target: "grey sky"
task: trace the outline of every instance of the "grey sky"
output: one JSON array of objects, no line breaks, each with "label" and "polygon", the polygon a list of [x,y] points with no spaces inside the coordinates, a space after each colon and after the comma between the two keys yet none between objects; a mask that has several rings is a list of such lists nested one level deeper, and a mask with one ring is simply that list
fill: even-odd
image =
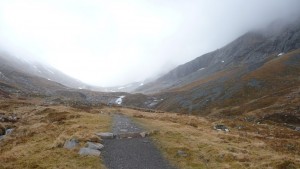
[{"label": "grey sky", "polygon": [[0,49],[6,49],[16,55],[24,57],[34,57],[51,65],[71,76],[90,84],[105,86],[120,85],[149,78],[167,71],[176,66],[191,60],[205,53],[221,47],[249,30],[263,26],[278,18],[292,18],[299,15],[300,0],[294,0],[109,0],[103,1],[93,0],[0,0]]}]

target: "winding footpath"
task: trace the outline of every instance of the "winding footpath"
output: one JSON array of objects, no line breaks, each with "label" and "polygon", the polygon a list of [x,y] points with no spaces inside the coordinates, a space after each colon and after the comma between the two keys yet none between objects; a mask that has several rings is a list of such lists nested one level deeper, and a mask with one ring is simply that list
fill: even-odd
[{"label": "winding footpath", "polygon": [[[159,151],[149,138],[145,137],[129,137],[131,136],[125,138],[107,139],[104,140],[104,148],[102,152],[102,156],[105,164],[108,169],[175,169],[164,159]],[[144,130],[139,126],[134,123],[128,118],[122,115],[115,115],[113,122],[113,133],[116,135],[125,135],[135,133],[140,133]]]}]

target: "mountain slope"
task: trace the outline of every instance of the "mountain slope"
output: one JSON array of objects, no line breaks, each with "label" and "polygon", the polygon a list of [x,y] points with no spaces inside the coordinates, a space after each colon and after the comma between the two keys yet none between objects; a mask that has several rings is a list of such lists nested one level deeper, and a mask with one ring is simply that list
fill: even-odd
[{"label": "mountain slope", "polygon": [[[195,113],[205,114],[209,114],[213,113],[212,109],[223,109],[227,107],[235,107],[235,111],[231,110],[229,112],[242,113],[248,110],[244,108],[238,108],[235,106],[242,107],[241,105],[251,102],[256,103],[246,107],[249,107],[249,111],[258,108],[264,108],[264,106],[268,106],[274,103],[276,98],[283,97],[296,90],[300,87],[300,50],[296,50],[280,57],[274,58],[256,70],[246,74],[241,75],[237,75],[237,72],[243,72],[243,69],[236,69],[225,73],[223,72],[205,79],[203,79],[165,93],[161,94],[161,97],[167,98],[157,107],[160,109],[175,111]],[[279,92],[274,99],[272,94],[278,92]],[[254,101],[258,98],[259,102]],[[265,98],[260,101],[259,98]],[[284,91],[281,94],[280,91]]]},{"label": "mountain slope", "polygon": [[283,53],[300,48],[300,22],[286,25],[279,23],[274,23],[264,30],[249,32],[222,48],[199,57],[183,65],[179,66],[160,78],[153,82],[145,85],[137,89],[136,92],[149,93],[156,93],[170,89],[177,88],[212,75],[219,71],[222,71],[239,67],[244,67],[248,69],[247,72],[254,70],[259,67],[271,57]]},{"label": "mountain slope", "polygon": [[60,89],[66,89],[68,88],[58,83],[41,77],[42,76],[37,76],[32,73],[28,73],[32,71],[28,68],[29,64],[25,64],[25,62],[20,61],[16,58],[10,57],[10,58],[1,56],[3,57],[0,57],[1,62],[0,63],[0,90],[8,94],[30,94],[34,93],[39,94],[48,94],[53,93],[53,91]]},{"label": "mountain slope", "polygon": [[[300,111],[299,107],[300,101],[299,97],[300,81],[300,22],[296,22],[288,25],[278,24],[282,27],[272,27],[273,25],[267,29],[248,33],[244,35],[222,48],[204,55],[176,68],[152,83],[146,84],[137,90],[147,93],[156,93],[151,95],[159,100],[162,99],[155,107],[157,109],[176,112],[223,117],[244,116],[253,115],[262,119],[271,119],[275,116],[277,121],[293,123],[300,125]],[[294,120],[290,121],[287,119],[279,119],[283,116]],[[278,117],[275,113],[279,113]]]},{"label": "mountain slope", "polygon": [[[48,66],[38,63],[7,55],[8,54],[2,54],[0,57],[0,97],[4,98],[8,98],[12,96],[20,96],[24,97],[39,96],[47,98],[46,100],[46,104],[63,104],[61,103],[70,104],[76,106],[87,106],[93,104],[101,104],[99,103],[108,104],[117,104],[117,100],[122,96],[126,96],[130,94],[117,92],[110,93],[96,92],[103,89],[103,88],[86,85],[81,82],[70,77]],[[92,91],[93,89],[98,91]]]},{"label": "mountain slope", "polygon": [[76,88],[85,88],[86,84],[83,83],[78,80],[75,79],[70,77],[59,71],[51,67],[41,63],[12,56],[4,53],[0,54],[0,69],[6,69],[7,71],[11,70],[12,71],[16,71],[25,73],[29,75],[36,76],[47,79],[48,80],[57,82],[69,87]]}]

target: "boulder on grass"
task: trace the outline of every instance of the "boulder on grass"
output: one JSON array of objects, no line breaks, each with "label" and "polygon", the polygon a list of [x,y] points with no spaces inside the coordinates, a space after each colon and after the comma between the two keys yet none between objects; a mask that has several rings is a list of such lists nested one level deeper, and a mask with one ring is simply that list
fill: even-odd
[{"label": "boulder on grass", "polygon": [[140,134],[142,138],[143,138],[149,135],[149,133],[145,132],[141,132]]},{"label": "boulder on grass", "polygon": [[214,126],[214,129],[218,131],[222,131],[229,132],[229,130],[226,126],[221,124],[218,124]]},{"label": "boulder on grass", "polygon": [[5,131],[5,135],[8,135],[12,133],[14,129],[8,129]]},{"label": "boulder on grass", "polygon": [[101,154],[102,153],[98,150],[87,148],[81,148],[79,152],[80,155],[85,156],[100,156]]},{"label": "boulder on grass", "polygon": [[76,139],[70,139],[72,140],[68,140],[65,142],[63,147],[67,149],[72,149],[78,146],[79,145],[79,141]]},{"label": "boulder on grass", "polygon": [[87,142],[86,147],[90,149],[99,150],[103,149],[105,147],[103,145],[99,143]]}]

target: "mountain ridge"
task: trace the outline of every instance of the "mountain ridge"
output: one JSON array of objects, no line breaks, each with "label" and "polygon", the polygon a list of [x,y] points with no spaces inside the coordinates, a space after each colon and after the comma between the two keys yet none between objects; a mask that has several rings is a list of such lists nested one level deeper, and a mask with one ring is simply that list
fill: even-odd
[{"label": "mountain ridge", "polygon": [[136,92],[147,93],[157,93],[169,89],[179,87],[192,82],[201,78],[206,77],[220,70],[237,66],[244,64],[248,65],[250,69],[254,69],[264,63],[272,53],[276,55],[290,51],[294,49],[300,48],[299,39],[299,28],[300,22],[296,23],[290,23],[275,31],[267,31],[267,29],[271,29],[272,25],[262,30],[248,32],[230,43],[221,48],[203,55],[193,60],[179,66],[169,72],[156,80],[137,89]]},{"label": "mountain ridge", "polygon": [[40,63],[36,61],[32,61],[5,54],[2,53],[0,56],[1,63],[0,66],[3,69],[5,67],[12,70],[26,73],[33,76],[37,76],[43,78],[44,78],[50,81],[55,81],[69,87],[76,88],[83,88],[87,85],[82,82],[67,75],[61,72],[50,66]]}]

